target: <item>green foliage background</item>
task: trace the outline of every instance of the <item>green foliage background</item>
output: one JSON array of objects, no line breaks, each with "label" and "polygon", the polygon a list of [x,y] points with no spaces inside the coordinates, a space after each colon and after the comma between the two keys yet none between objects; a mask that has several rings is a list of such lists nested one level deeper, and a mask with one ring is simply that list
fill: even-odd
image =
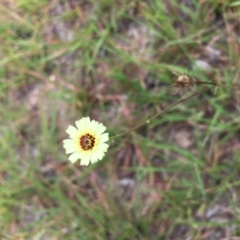
[{"label": "green foliage background", "polygon": [[[4,0],[0,2],[0,124],[0,239],[81,239],[85,240],[106,239],[221,239],[240,238],[239,198],[240,140],[239,90],[240,16],[239,1],[203,0],[144,1],[132,0],[88,0],[84,1]],[[102,162],[82,168],[77,162],[73,165],[68,161],[62,146],[62,140],[67,138],[66,128],[82,117],[88,116],[106,125],[111,136],[130,129],[175,102],[197,91],[203,91],[200,95],[182,103],[137,130],[110,143],[110,148]],[[176,78],[173,71],[193,76],[200,81],[216,82],[219,86],[216,92],[214,88],[206,92],[206,86],[197,85],[173,95],[179,88],[173,85]]]}]

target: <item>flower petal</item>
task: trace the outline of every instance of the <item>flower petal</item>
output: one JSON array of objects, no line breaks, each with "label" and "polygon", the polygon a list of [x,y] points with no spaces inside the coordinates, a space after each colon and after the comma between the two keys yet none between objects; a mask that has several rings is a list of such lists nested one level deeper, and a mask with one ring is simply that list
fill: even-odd
[{"label": "flower petal", "polygon": [[98,159],[101,160],[102,160],[102,159],[105,154],[102,152],[98,152],[97,156],[98,154]]},{"label": "flower petal", "polygon": [[106,152],[109,146],[108,144],[104,143],[102,143],[99,147],[99,151]]},{"label": "flower petal", "polygon": [[75,122],[75,123],[78,129],[79,130],[81,130],[79,131],[83,130],[83,123],[82,119],[79,120]]},{"label": "flower petal", "polygon": [[106,129],[106,127],[102,124],[100,123],[98,127],[98,129],[96,133],[96,134],[100,134],[99,135],[103,133]]},{"label": "flower petal", "polygon": [[83,124],[85,128],[89,127],[91,122],[89,117],[84,117],[83,119],[82,117]]},{"label": "flower petal", "polygon": [[107,133],[103,133],[105,134],[102,134],[99,140],[101,143],[107,142],[109,139],[109,134]]},{"label": "flower petal", "polygon": [[93,153],[91,157],[91,163],[94,163],[98,161],[98,155],[95,153]]},{"label": "flower petal", "polygon": [[80,164],[83,165],[87,166],[88,164],[89,166],[90,161],[90,157],[88,156],[84,156],[81,160]]},{"label": "flower petal", "polygon": [[63,140],[64,145],[65,144],[69,144],[75,142],[71,139],[65,139],[67,140]]},{"label": "flower petal", "polygon": [[74,139],[78,133],[78,130],[74,127],[70,125],[67,129],[66,132],[69,134],[70,138]]},{"label": "flower petal", "polygon": [[71,155],[70,156],[68,159],[73,163],[77,161],[80,157],[80,154],[76,152],[75,152]]},{"label": "flower petal", "polygon": [[77,150],[73,147],[74,148],[68,148],[64,150],[66,150],[66,154],[68,154],[72,153],[76,151]]}]

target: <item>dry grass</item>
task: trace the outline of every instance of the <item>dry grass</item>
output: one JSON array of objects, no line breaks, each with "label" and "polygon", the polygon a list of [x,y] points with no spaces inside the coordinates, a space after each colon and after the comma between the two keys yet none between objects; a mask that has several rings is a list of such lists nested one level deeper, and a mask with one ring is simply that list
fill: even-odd
[{"label": "dry grass", "polygon": [[[0,135],[1,148],[0,155],[0,239],[87,239],[123,239],[176,239],[233,240],[240,239],[239,198],[240,143],[239,90],[240,45],[239,41],[240,11],[239,6],[231,6],[232,1],[189,1],[142,1],[78,0],[58,1],[11,0],[0,2],[0,37],[1,41],[0,58],[1,69],[0,94],[1,101],[0,112],[1,116]],[[67,137],[65,128],[85,115],[105,124],[111,136],[128,130],[196,91],[201,91],[201,94],[183,102],[134,131],[115,139],[103,161],[87,167],[69,163],[62,147],[62,140]],[[219,86],[215,93],[213,88],[207,91],[205,84],[195,84],[178,92],[179,86],[174,85],[176,78],[173,72],[187,75],[199,81],[210,82]]]}]

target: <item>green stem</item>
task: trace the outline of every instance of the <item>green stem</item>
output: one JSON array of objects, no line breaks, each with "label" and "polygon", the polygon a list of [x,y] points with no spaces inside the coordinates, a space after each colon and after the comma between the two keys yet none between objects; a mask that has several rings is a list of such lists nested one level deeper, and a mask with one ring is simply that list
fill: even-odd
[{"label": "green stem", "polygon": [[[150,122],[150,121],[158,117],[172,108],[181,103],[199,94],[203,92],[203,91],[198,91],[191,95],[176,102],[172,104],[160,112],[156,114],[150,118],[146,120],[145,120],[141,123],[134,127],[124,132],[111,137],[110,138],[109,140],[115,139],[116,138],[127,134],[137,129],[145,124],[151,123]],[[211,89],[211,87],[204,90],[204,91],[208,91],[207,90]]]}]

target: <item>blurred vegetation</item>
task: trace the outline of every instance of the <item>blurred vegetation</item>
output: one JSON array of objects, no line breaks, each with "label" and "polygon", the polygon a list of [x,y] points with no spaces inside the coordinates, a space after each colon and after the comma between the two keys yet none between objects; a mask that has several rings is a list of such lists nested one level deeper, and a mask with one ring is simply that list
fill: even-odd
[{"label": "blurred vegetation", "polygon": [[[2,0],[0,4],[0,117],[0,182],[0,239],[53,239],[75,240],[115,239],[119,240],[136,239],[200,239],[240,239],[240,197],[240,156],[239,72],[240,62],[240,14],[239,1],[205,0],[142,1],[136,0],[64,0]],[[83,168],[77,163],[71,165],[62,147],[62,140],[67,138],[66,128],[82,117],[88,116],[106,125],[111,136],[130,129],[175,102],[197,91],[203,91],[200,95],[182,103],[140,128],[112,142],[103,161]],[[197,85],[178,92],[173,71],[194,76],[197,80],[217,83],[218,88],[206,91],[206,85]]]}]

